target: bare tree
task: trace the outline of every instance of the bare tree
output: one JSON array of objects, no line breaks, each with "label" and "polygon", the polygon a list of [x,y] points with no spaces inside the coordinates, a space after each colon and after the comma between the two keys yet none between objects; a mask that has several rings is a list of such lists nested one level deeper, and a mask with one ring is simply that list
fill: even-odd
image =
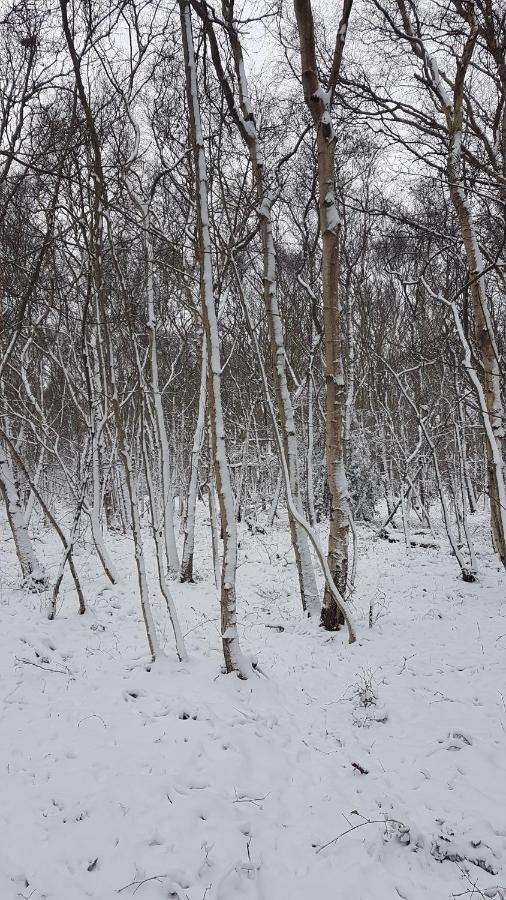
[{"label": "bare tree", "polygon": [[[326,455],[327,475],[330,498],[330,528],[328,554],[328,564],[336,584],[343,595],[346,589],[348,574],[348,539],[350,523],[349,500],[344,458],[345,385],[342,344],[343,340],[339,309],[339,284],[341,217],[338,209],[335,167],[335,135],[331,119],[332,105],[340,70],[352,4],[352,0],[345,0],[337,35],[330,74],[326,86],[322,84],[317,59],[314,19],[310,0],[295,0],[294,4],[299,38],[302,82],[305,100],[310,112],[316,135],[319,206],[322,241],[322,284],[325,369]],[[337,630],[342,623],[342,616],[328,588],[323,596],[322,623],[327,630]]]}]

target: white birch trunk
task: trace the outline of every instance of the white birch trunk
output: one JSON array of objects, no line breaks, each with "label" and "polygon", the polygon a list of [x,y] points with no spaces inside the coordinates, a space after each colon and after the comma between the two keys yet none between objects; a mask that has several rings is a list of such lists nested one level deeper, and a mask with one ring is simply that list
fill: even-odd
[{"label": "white birch trunk", "polygon": [[316,517],[314,501],[313,455],[314,441],[314,421],[313,402],[314,390],[312,374],[310,371],[308,379],[308,408],[307,412],[308,422],[308,440],[306,460],[307,484],[307,493],[308,515],[310,524],[314,529],[316,522]]},{"label": "white birch trunk", "polygon": [[43,591],[47,586],[47,581],[43,569],[38,560],[28,533],[28,529],[25,519],[25,512],[22,507],[12,465],[5,450],[0,445],[0,489],[5,503],[8,521],[11,529],[17,556],[20,565],[25,586],[34,591]]},{"label": "white birch trunk", "polygon": [[251,669],[240,648],[237,626],[236,598],[237,538],[234,501],[227,455],[221,392],[221,367],[218,325],[213,288],[212,253],[209,225],[207,169],[199,103],[196,65],[189,0],[179,0],[184,53],[195,179],[200,276],[200,295],[207,342],[209,409],[212,443],[212,454],[219,500],[223,540],[223,557],[221,577],[221,630],[226,672],[236,671],[241,677],[247,677]]},{"label": "white birch trunk", "polygon": [[169,444],[160,388],[159,378],[157,334],[154,293],[153,246],[150,230],[150,213],[149,204],[135,188],[132,180],[128,178],[129,169],[139,153],[140,133],[139,127],[129,112],[129,118],[135,132],[135,143],[126,168],[129,193],[141,216],[146,262],[147,327],[149,339],[150,384],[155,418],[158,444],[161,458],[160,468],[163,502],[163,528],[168,571],[174,575],[179,572],[179,559],[175,535],[174,514],[174,499],[171,472]]},{"label": "white birch trunk", "polygon": [[[302,516],[303,507],[300,480],[297,438],[293,406],[288,387],[286,354],[276,286],[276,260],[275,247],[272,233],[271,210],[273,199],[268,193],[265,178],[263,155],[259,143],[244,64],[241,43],[233,21],[231,4],[222,4],[223,13],[229,24],[228,32],[231,43],[238,86],[240,112],[236,107],[234,99],[223,71],[218,47],[214,33],[205,15],[214,63],[221,81],[227,89],[225,93],[229,107],[250,155],[257,197],[263,260],[263,296],[269,331],[273,378],[284,449],[290,477],[290,489],[296,511]],[[305,532],[292,512],[289,503],[288,510],[292,542],[297,566],[302,606],[308,616],[319,616],[320,610],[315,574],[308,540]]]},{"label": "white birch trunk", "polygon": [[[36,498],[34,490],[31,489],[26,506],[24,518],[26,527],[28,528],[33,514]],[[44,462],[45,449],[42,445],[39,455],[35,472],[33,477],[33,481],[36,487],[38,485],[42,471]]]},{"label": "white birch trunk", "polygon": [[100,402],[101,384],[98,357],[92,344],[91,349],[91,364],[89,368],[91,379],[92,395],[91,426],[92,432],[91,436],[92,446],[92,506],[88,511],[89,515],[93,540],[104,571],[112,584],[118,584],[119,578],[106,547],[101,523],[103,478],[102,473],[102,450],[101,439],[104,423]]},{"label": "white birch trunk", "polygon": [[[144,415],[142,413],[141,430],[141,443],[151,516],[151,522],[156,556],[158,580],[161,592],[165,600],[174,635],[176,651],[180,661],[187,661],[188,657],[175,604],[166,577],[164,569],[164,551],[162,538],[163,524],[159,521],[159,517],[149,458],[146,442]],[[142,384],[144,396],[147,392],[146,385]]]},{"label": "white birch trunk", "polygon": [[180,578],[181,582],[193,582],[193,564],[195,537],[195,526],[199,465],[202,448],[205,420],[207,377],[207,346],[205,334],[203,334],[201,349],[201,373],[197,421],[194,434],[190,464],[190,475],[186,508],[186,513],[184,529],[184,539]]},{"label": "white birch trunk", "polygon": [[148,327],[150,343],[151,388],[159,443],[161,454],[161,468],[163,499],[163,514],[165,549],[169,571],[174,574],[179,573],[179,560],[175,536],[174,515],[174,502],[170,464],[169,444],[162,403],[159,381],[156,322],[154,304],[153,267],[153,252],[152,241],[149,234],[149,209],[144,204],[144,228],[147,264],[147,273]]},{"label": "white birch trunk", "polygon": [[326,587],[331,595],[348,630],[349,642],[353,643],[356,639],[355,628],[350,614],[346,607],[346,602],[335,583],[330,569],[315,532],[297,509],[291,494],[289,473],[281,435],[276,415],[269,391],[269,386],[257,337],[253,327],[237,270],[234,259],[232,261],[237,281],[243,311],[249,335],[254,347],[261,378],[264,397],[271,419],[279,455],[286,492],[287,504],[292,515],[299,526],[303,529],[314,549],[324,575]]}]

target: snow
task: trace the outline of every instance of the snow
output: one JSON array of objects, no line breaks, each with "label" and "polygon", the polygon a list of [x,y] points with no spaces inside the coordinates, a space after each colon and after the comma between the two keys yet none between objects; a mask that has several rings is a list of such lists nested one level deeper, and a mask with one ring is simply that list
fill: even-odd
[{"label": "snow", "polygon": [[334,192],[330,191],[326,194],[323,207],[325,216],[324,231],[329,231],[337,234],[337,230],[341,223],[340,215],[337,206]]},{"label": "snow", "polygon": [[315,98],[319,99],[322,103],[326,110],[329,108],[331,101],[331,96],[330,92],[326,92],[320,84],[314,92],[312,96]]},{"label": "snow", "polygon": [[[330,636],[302,618],[288,528],[277,524],[264,535],[240,530],[238,582],[239,626],[242,647],[257,660],[257,674],[246,681],[223,674],[218,607],[212,567],[209,524],[203,505],[198,508],[195,556],[198,583],[172,586],[190,657],[188,664],[176,661],[165,603],[156,590],[156,563],[146,531],[146,562],[153,608],[166,657],[149,667],[130,540],[107,535],[107,544],[123,582],[113,587],[100,572],[89,542],[75,556],[90,608],[80,617],[70,579],[64,579],[63,604],[53,623],[44,616],[47,597],[20,589],[14,550],[5,521],[0,525],[1,713],[0,897],[66,900],[123,898],[199,900],[292,900],[348,898],[352,900],[445,900],[456,894],[471,897],[475,881],[484,896],[499,897],[506,882],[505,756],[506,724],[504,576],[486,546],[485,518],[470,517],[479,552],[480,581],[465,585],[443,539],[439,549],[406,548],[375,538],[372,531],[359,528],[360,557],[354,608],[359,640],[349,647],[345,632]],[[51,576],[58,568],[60,550],[49,533],[41,532],[37,547]],[[373,628],[367,628],[371,601]]]}]

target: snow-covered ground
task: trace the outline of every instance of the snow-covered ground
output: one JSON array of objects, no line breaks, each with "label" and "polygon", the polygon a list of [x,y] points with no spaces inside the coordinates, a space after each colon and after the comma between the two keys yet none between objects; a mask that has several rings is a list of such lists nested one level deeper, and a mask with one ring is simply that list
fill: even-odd
[{"label": "snow-covered ground", "polygon": [[[1,698],[0,899],[69,900],[124,898],[198,900],[443,900],[453,897],[503,897],[499,887],[506,884],[506,581],[491,554],[482,549],[478,584],[464,584],[447,550],[417,549],[410,553],[360,530],[360,559],[354,605],[360,640],[350,648],[343,633],[331,637],[301,619],[288,531],[280,526],[265,536],[241,532],[239,588],[242,649],[256,657],[260,673],[245,682],[222,674],[217,600],[212,578],[209,529],[201,518],[196,551],[197,585],[172,585],[192,660],[179,665],[173,652],[170,627],[153,585],[153,604],[168,657],[149,671],[131,550],[126,539],[108,536],[108,546],[124,578],[120,589],[110,589],[89,546],[76,554],[90,609],[81,618],[68,580],[56,622],[45,619],[44,598],[17,588],[18,572],[6,525],[0,533]],[[53,574],[61,552],[51,535],[36,547]],[[374,624],[367,628],[371,598]]]}]

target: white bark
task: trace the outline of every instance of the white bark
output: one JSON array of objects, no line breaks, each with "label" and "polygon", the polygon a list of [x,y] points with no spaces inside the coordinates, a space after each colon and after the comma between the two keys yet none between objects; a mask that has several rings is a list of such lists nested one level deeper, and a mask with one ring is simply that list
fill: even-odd
[{"label": "white bark", "polygon": [[[114,243],[112,231],[107,215],[107,188],[103,170],[101,146],[88,96],[83,82],[81,70],[81,59],[76,50],[72,31],[68,17],[68,8],[66,0],[60,0],[60,9],[63,28],[73,67],[78,95],[84,114],[91,147],[93,207],[90,222],[90,248],[97,321],[101,326],[97,331],[99,342],[99,352],[103,351],[105,365],[104,384],[107,388],[116,426],[119,456],[122,460],[129,498],[130,512],[141,605],[148,643],[153,661],[162,653],[160,647],[150,605],[139,512],[137,476],[133,469],[129,445],[124,425],[123,414],[117,387],[116,365],[111,338],[108,314],[107,297],[102,262],[104,235],[104,221],[107,225],[110,250],[114,258]],[[118,274],[122,270],[116,265]]]},{"label": "white bark", "polygon": [[465,335],[456,304],[453,301],[450,305],[460,341],[464,351],[463,365],[474,388],[478,398],[480,410],[486,434],[491,463],[494,468],[498,494],[498,509],[497,513],[502,534],[506,536],[506,493],[504,477],[504,469],[501,444],[502,438],[502,425],[498,428],[496,419],[497,411],[492,415],[489,411],[483,387],[472,361],[471,350]]},{"label": "white bark", "polygon": [[[293,405],[288,388],[286,355],[281,317],[278,302],[276,283],[276,254],[272,231],[271,214],[273,199],[266,187],[263,155],[260,147],[243,59],[241,42],[231,16],[231,6],[222,8],[229,25],[229,32],[239,90],[239,110],[224,73],[214,32],[205,14],[213,59],[218,75],[224,86],[227,102],[247,148],[251,161],[256,190],[263,261],[263,295],[269,329],[276,402],[281,426],[284,450],[290,476],[290,486],[294,504],[301,516],[303,508],[300,484],[298,446]],[[292,541],[297,565],[302,606],[308,616],[319,616],[320,610],[315,574],[309,545],[305,532],[291,512],[289,505],[288,510]]]},{"label": "white bark", "polygon": [[314,549],[318,560],[323,572],[326,586],[343,618],[348,630],[349,642],[353,643],[356,639],[355,627],[344,598],[341,594],[334,581],[326,558],[320,545],[316,534],[304,517],[297,511],[291,492],[289,473],[282,440],[273,403],[270,396],[269,386],[257,337],[254,331],[235,262],[232,257],[232,262],[237,280],[238,290],[248,331],[254,347],[261,378],[264,397],[271,418],[285,484],[287,504],[292,515],[299,526],[303,529]]},{"label": "white bark", "polygon": [[307,485],[307,492],[308,514],[310,524],[314,529],[316,522],[316,516],[314,502],[313,454],[314,442],[314,425],[313,402],[314,389],[312,375],[310,371],[308,379],[308,408],[307,412],[308,422],[308,441],[306,459]]},{"label": "white bark", "polygon": [[[26,527],[28,528],[33,514],[36,499],[34,490],[31,488],[25,510],[25,514],[24,518]],[[33,478],[35,486],[37,486],[39,482],[44,462],[45,449],[42,445],[39,455],[36,468]]]},{"label": "white bark", "polygon": [[186,514],[184,530],[184,540],[181,567],[180,581],[193,581],[193,562],[195,538],[195,524],[198,482],[199,465],[204,433],[206,401],[207,375],[207,346],[205,334],[203,334],[201,349],[201,374],[197,421],[194,434],[190,465],[190,475],[186,508]]},{"label": "white bark", "polygon": [[101,390],[99,364],[94,341],[90,347],[91,353],[87,355],[90,361],[89,368],[92,392],[91,426],[92,456],[92,501],[91,508],[87,510],[89,515],[93,540],[99,557],[105,572],[112,584],[117,584],[119,580],[116,570],[106,547],[101,523],[103,479],[102,474],[102,445],[101,438],[105,422],[105,418],[102,413],[100,400]]},{"label": "white bark", "polygon": [[[160,588],[166,604],[174,635],[176,651],[180,661],[187,661],[188,657],[175,604],[166,577],[164,569],[164,559],[162,537],[162,528],[159,519],[155,492],[153,484],[149,455],[147,451],[145,431],[145,421],[141,422],[141,444],[151,515],[152,530],[155,547],[158,579]],[[147,393],[146,387],[143,383],[143,392]]]},{"label": "white bark", "polygon": [[175,574],[179,572],[179,559],[175,535],[174,516],[174,501],[171,472],[169,445],[159,381],[157,334],[154,292],[153,244],[150,232],[150,213],[149,204],[135,188],[133,181],[128,177],[130,168],[138,156],[140,140],[140,130],[129,109],[128,115],[135,132],[134,146],[126,167],[127,185],[130,196],[141,216],[146,262],[147,327],[149,338],[149,359],[151,379],[150,384],[157,432],[157,436],[161,459],[160,463],[163,503],[163,517],[165,549],[169,572]]},{"label": "white bark", "polygon": [[25,512],[22,507],[12,465],[6,452],[0,444],[0,489],[5,503],[8,519],[25,585],[35,591],[46,589],[47,581],[43,569],[38,560],[28,533],[25,517]]},{"label": "white bark", "polygon": [[220,509],[223,538],[223,557],[221,577],[221,629],[226,671],[235,671],[246,678],[252,669],[240,649],[237,625],[236,602],[237,536],[235,517],[235,507],[227,455],[221,393],[221,365],[218,327],[213,288],[212,263],[212,252],[209,225],[207,167],[198,93],[197,74],[189,0],[179,0],[186,73],[188,100],[193,149],[199,246],[200,284],[200,295],[207,342],[209,378],[208,383],[213,458]]}]

